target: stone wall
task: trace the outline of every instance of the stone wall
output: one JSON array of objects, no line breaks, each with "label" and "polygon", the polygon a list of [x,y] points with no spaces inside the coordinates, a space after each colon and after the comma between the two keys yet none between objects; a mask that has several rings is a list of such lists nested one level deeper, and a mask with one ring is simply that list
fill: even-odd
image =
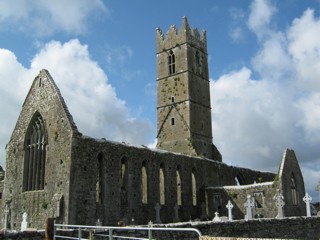
[{"label": "stone wall", "polygon": [[[197,228],[202,234],[201,240],[229,240],[252,239],[299,239],[318,240],[320,237],[320,217],[302,217],[292,218],[276,219],[263,219],[247,221],[219,222],[221,223],[205,222],[196,222],[182,223],[178,225],[154,225],[154,227],[186,227]],[[31,232],[0,232],[0,239],[21,240],[37,240],[44,239],[44,231],[33,231]],[[172,239],[187,239],[194,240],[199,239],[194,233],[167,231],[157,231],[152,234],[153,237],[159,240]],[[140,237],[147,237],[147,233],[144,231],[121,231],[124,235],[129,234]],[[77,236],[78,232],[77,231],[69,232],[58,232],[59,234],[71,236]],[[89,233],[83,232],[83,237],[87,237]]]},{"label": "stone wall", "polygon": [[[179,208],[179,220],[184,221],[201,218],[203,214],[202,203],[208,202],[206,213],[213,219],[215,210],[211,205],[211,201],[206,200],[206,186],[229,185],[235,184],[235,176],[241,173],[248,182],[255,182],[260,175],[267,180],[272,180],[275,175],[271,173],[264,173],[247,169],[231,167],[223,163],[212,160],[153,150],[143,147],[137,147],[124,144],[84,137],[79,137],[74,140],[72,151],[72,157],[73,161],[70,180],[70,224],[86,224],[93,225],[99,218],[104,225],[116,225],[119,220],[129,225],[134,218],[134,224],[147,224],[150,220],[156,222],[155,205],[160,202],[159,177],[160,166],[163,166],[165,182],[165,204],[161,205],[160,216],[162,223],[175,222],[174,208],[177,201],[177,169],[180,169],[182,194],[182,204]],[[146,168],[148,177],[148,183],[147,203],[143,203],[141,187],[143,164]],[[192,174],[194,170],[196,177],[196,188],[197,204],[193,205],[192,192]],[[101,199],[97,201],[97,179],[100,174],[102,184],[100,192]],[[125,163],[126,174],[122,177],[122,163]]]}]

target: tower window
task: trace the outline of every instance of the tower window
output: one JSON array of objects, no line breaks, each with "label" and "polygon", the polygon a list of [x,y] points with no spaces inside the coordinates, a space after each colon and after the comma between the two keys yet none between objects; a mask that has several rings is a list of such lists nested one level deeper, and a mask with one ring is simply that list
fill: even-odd
[{"label": "tower window", "polygon": [[199,53],[200,52],[196,51],[196,63],[199,68],[200,65],[200,58]]},{"label": "tower window", "polygon": [[42,116],[38,113],[36,113],[31,121],[27,131],[25,142],[25,150],[24,173],[24,179],[23,190],[26,191],[40,190],[44,189],[45,169],[46,150],[47,142],[47,134],[44,122]]},{"label": "tower window", "polygon": [[175,99],[173,95],[171,98],[171,102],[174,103],[175,101]]},{"label": "tower window", "polygon": [[171,125],[175,125],[175,119],[173,118],[171,118]]},{"label": "tower window", "polygon": [[169,73],[170,75],[175,73],[175,56],[172,50],[170,50],[168,60],[169,69]]}]

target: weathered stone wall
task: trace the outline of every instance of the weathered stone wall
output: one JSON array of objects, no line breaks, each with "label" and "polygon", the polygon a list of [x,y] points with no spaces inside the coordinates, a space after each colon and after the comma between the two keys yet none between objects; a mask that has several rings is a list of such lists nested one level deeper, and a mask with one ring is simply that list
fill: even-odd
[{"label": "weathered stone wall", "polygon": [[[165,203],[161,207],[160,215],[162,222],[174,222],[174,207],[177,202],[177,194],[176,171],[180,167],[182,195],[182,204],[179,209],[179,220],[184,221],[199,218],[203,215],[201,209],[201,203],[206,203],[205,190],[207,186],[218,186],[235,184],[235,177],[239,174],[243,175],[248,182],[255,182],[260,175],[267,180],[273,179],[275,175],[270,173],[264,173],[247,169],[231,167],[222,163],[207,159],[192,157],[161,151],[157,151],[142,147],[135,147],[103,140],[97,140],[85,137],[75,139],[72,151],[72,162],[70,189],[70,223],[83,224],[94,224],[99,218],[104,225],[115,225],[119,221],[129,224],[134,219],[135,224],[146,224],[149,220],[156,221],[155,205],[160,202],[159,177],[160,166],[164,166],[165,186]],[[142,175],[141,170],[144,163],[146,167],[148,178],[148,200],[147,204],[142,203],[142,193],[141,189]],[[191,174],[194,169],[196,174],[197,205],[193,207],[192,198],[192,185]],[[101,203],[96,201],[97,192],[96,188],[98,172],[103,172],[102,178]],[[126,162],[127,176],[126,183],[122,184],[121,173],[121,162]],[[211,206],[211,199],[208,207],[210,219],[214,216],[214,210]],[[103,156],[99,166],[98,156]]]},{"label": "weathered stone wall", "polygon": [[[73,134],[77,132],[75,126],[58,89],[52,79],[50,75],[46,70],[42,70],[39,75],[35,79],[23,105],[23,107],[7,147],[6,172],[4,197],[3,201],[10,206],[10,211],[8,219],[9,227],[15,229],[19,229],[22,219],[22,212],[28,213],[28,227],[35,228],[42,228],[46,218],[51,217],[57,217],[57,221],[68,222],[68,209],[70,170],[71,158],[70,158],[72,138]],[[44,120],[48,142],[46,151],[44,189],[32,191],[23,191],[25,152],[26,146],[25,140],[30,122],[37,111]],[[59,201],[61,201],[64,211],[59,213]]]},{"label": "weathered stone wall", "polygon": [[222,204],[221,208],[214,206],[221,216],[228,216],[228,211],[226,207],[228,201],[230,200],[234,207],[232,210],[233,219],[244,219],[246,212],[245,206],[244,205],[247,200],[247,196],[251,196],[255,201],[255,205],[253,209],[252,208],[253,217],[266,218],[272,218],[276,217],[277,213],[277,208],[275,204],[275,200],[273,198],[276,194],[278,189],[277,182],[266,182],[268,183],[257,184],[253,184],[241,186],[231,186],[212,188],[208,188],[209,198],[214,200],[215,194],[220,194],[222,199]]}]

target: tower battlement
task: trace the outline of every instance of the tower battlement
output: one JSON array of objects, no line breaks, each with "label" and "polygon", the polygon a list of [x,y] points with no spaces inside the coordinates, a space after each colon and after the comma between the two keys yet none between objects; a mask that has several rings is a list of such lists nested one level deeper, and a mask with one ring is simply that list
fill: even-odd
[{"label": "tower battlement", "polygon": [[[165,36],[160,28],[156,28],[156,41],[157,53],[161,52],[165,49],[176,47],[176,45],[181,45],[187,43],[192,44],[197,48],[203,52],[207,53],[207,49],[206,32],[205,30],[202,30],[201,36],[197,28],[190,28],[189,24],[188,23],[187,17],[183,17],[182,25],[180,31],[177,30],[176,25],[171,25]],[[174,47],[173,45],[174,42]]]}]

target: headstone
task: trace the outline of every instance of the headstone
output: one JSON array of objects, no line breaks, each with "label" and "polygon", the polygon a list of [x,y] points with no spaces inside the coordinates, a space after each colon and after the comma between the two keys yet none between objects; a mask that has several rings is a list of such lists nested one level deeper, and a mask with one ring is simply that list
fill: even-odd
[{"label": "headstone", "polygon": [[303,198],[303,200],[306,204],[306,207],[307,217],[311,217],[311,213],[310,204],[312,200],[311,196],[307,193],[306,194]]},{"label": "headstone", "polygon": [[6,204],[4,212],[4,229],[7,229],[8,225],[9,213],[10,213],[9,204]]},{"label": "headstone", "polygon": [[283,208],[283,207],[285,204],[283,195],[281,194],[279,190],[278,189],[278,193],[274,196],[275,203],[277,207],[278,214],[277,214],[276,218],[280,218],[280,219],[284,217]]},{"label": "headstone", "polygon": [[176,203],[174,207],[174,222],[180,222],[179,215],[179,205]]},{"label": "headstone", "polygon": [[96,226],[102,226],[102,224],[100,220],[101,219],[97,219],[96,224]]},{"label": "headstone", "polygon": [[253,206],[254,208],[254,199],[250,196],[252,195],[247,195],[247,199],[244,205],[246,207],[246,211],[245,220],[252,220],[253,216],[252,211]]},{"label": "headstone", "polygon": [[215,216],[213,220],[213,222],[221,222],[221,219],[219,217],[219,213],[217,212],[215,212]]},{"label": "headstone", "polygon": [[157,203],[155,207],[156,213],[156,221],[154,222],[158,223],[161,223],[160,214],[161,207],[159,203]]},{"label": "headstone", "polygon": [[229,199],[227,206],[226,204],[226,208],[228,209],[228,220],[230,221],[234,220],[232,218],[232,210],[234,206],[233,205]]},{"label": "headstone", "polygon": [[27,214],[28,213],[24,212],[22,217],[23,219],[21,223],[21,231],[26,231],[27,229]]}]

